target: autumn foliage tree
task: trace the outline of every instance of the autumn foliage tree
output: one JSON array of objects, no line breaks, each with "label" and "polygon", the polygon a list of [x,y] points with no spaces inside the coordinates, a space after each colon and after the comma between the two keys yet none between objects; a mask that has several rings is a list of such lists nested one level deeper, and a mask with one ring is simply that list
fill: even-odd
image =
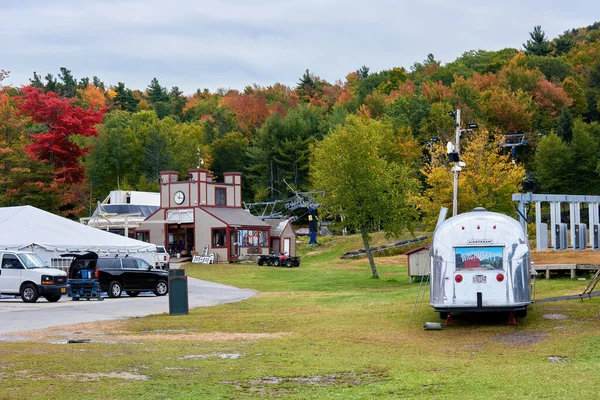
[{"label": "autumn foliage tree", "polygon": [[51,92],[45,93],[41,90],[28,86],[22,89],[19,106],[20,114],[29,116],[33,121],[43,125],[44,132],[31,134],[32,143],[25,148],[26,151],[32,159],[48,163],[52,166],[57,181],[67,184],[76,184],[82,182],[86,176],[84,166],[80,164],[79,158],[87,154],[89,148],[82,147],[71,139],[75,136],[97,136],[96,125],[101,123],[105,108],[99,111],[87,110],[73,104],[73,100],[62,98]]},{"label": "autumn foliage tree", "polygon": [[[501,147],[497,145],[499,137],[492,136],[486,131],[482,129],[473,133],[461,143],[461,159],[467,165],[459,175],[458,206],[459,213],[469,211],[476,207],[481,206],[494,211],[509,214],[513,212],[512,194],[519,192],[525,175],[525,170],[522,165],[513,163],[509,153],[504,154]],[[441,206],[451,208],[453,199],[453,173],[447,160],[445,145],[441,143],[432,149],[432,162],[422,169],[428,187],[424,192],[422,199],[419,203],[419,207],[424,213],[426,222],[433,223],[437,218]]]}]

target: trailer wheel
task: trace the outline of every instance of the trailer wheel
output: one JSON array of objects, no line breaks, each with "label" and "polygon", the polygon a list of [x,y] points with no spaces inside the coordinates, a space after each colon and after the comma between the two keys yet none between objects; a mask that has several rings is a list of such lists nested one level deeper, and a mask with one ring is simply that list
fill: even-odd
[{"label": "trailer wheel", "polygon": [[447,319],[450,314],[449,312],[439,312],[440,319],[445,320]]},{"label": "trailer wheel", "polygon": [[525,318],[527,315],[527,309],[522,309],[524,310],[518,310],[514,312],[515,317],[518,318]]}]

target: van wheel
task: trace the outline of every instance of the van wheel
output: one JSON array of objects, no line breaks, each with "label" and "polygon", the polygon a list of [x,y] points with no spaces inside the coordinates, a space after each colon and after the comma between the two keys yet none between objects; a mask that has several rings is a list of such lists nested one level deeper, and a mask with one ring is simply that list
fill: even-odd
[{"label": "van wheel", "polygon": [[56,295],[56,294],[54,295],[46,295],[44,296],[47,301],[50,302],[57,302],[61,297],[61,295]]},{"label": "van wheel", "polygon": [[154,289],[154,294],[157,296],[163,296],[167,294],[168,292],[168,286],[166,281],[162,280],[160,280],[157,284],[155,290]]},{"label": "van wheel", "polygon": [[20,295],[23,301],[27,303],[34,303],[38,300],[39,296],[38,290],[36,286],[35,285],[31,283],[27,283],[21,288]]},{"label": "van wheel", "polygon": [[140,293],[141,292],[127,291],[126,292],[129,297],[135,297],[139,295]]},{"label": "van wheel", "polygon": [[122,287],[120,283],[116,281],[114,281],[110,283],[108,292],[108,296],[111,298],[117,298],[121,296],[122,292]]}]

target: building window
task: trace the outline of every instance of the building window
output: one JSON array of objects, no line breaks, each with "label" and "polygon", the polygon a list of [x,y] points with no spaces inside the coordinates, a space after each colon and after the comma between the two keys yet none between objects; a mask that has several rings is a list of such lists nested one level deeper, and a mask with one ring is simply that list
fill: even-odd
[{"label": "building window", "polygon": [[147,231],[140,231],[135,233],[135,239],[145,242],[149,243],[149,232]]},{"label": "building window", "polygon": [[212,247],[222,247],[226,246],[226,229],[213,229],[212,232]]},{"label": "building window", "polygon": [[265,230],[238,230],[238,244],[241,246],[266,247],[268,246],[268,232]]},{"label": "building window", "polygon": [[227,205],[226,198],[226,189],[224,188],[215,188],[215,205],[220,206],[225,206]]}]

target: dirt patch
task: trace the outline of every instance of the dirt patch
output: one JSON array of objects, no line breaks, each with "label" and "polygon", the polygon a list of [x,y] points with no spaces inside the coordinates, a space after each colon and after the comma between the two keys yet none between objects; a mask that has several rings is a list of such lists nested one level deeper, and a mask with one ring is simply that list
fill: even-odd
[{"label": "dirt patch", "polygon": [[545,340],[547,336],[547,333],[539,331],[529,331],[525,332],[516,332],[505,335],[499,336],[494,339],[495,342],[504,343],[514,345],[531,345],[539,343]]},{"label": "dirt patch", "polygon": [[531,252],[532,261],[536,264],[593,264],[600,265],[600,253],[597,251],[586,250],[578,251],[556,251],[549,250],[540,252],[534,251]]},{"label": "dirt patch", "polygon": [[206,333],[169,334],[149,334],[139,335],[137,334],[111,337],[114,339],[119,340],[129,340],[138,341],[142,340],[165,341],[173,340],[178,341],[182,340],[189,341],[215,342],[222,341],[252,341],[262,339],[278,339],[290,334],[284,332],[272,333],[238,333],[216,332],[208,332]]},{"label": "dirt patch", "polygon": [[149,380],[150,379],[147,375],[142,375],[129,372],[112,372],[110,373],[76,373],[65,376],[67,378],[75,379],[78,381],[95,381],[99,380],[103,378],[120,379],[126,380],[141,381]]},{"label": "dirt patch", "polygon": [[569,362],[571,361],[567,358],[558,356],[550,356],[549,358],[548,356],[548,361],[550,361],[552,363],[564,363]]},{"label": "dirt patch", "polygon": [[20,333],[19,337],[11,336],[11,340],[22,340],[36,342],[63,344],[70,340],[75,341],[98,342],[110,344],[117,343],[139,344],[145,341],[167,341],[180,340],[209,342],[226,341],[250,341],[264,339],[277,339],[290,334],[285,332],[267,333],[239,333],[217,332],[192,332],[184,330],[161,330],[141,331],[131,334],[123,329],[124,321],[114,320],[116,321],[104,321],[100,324],[94,322],[61,326]]},{"label": "dirt patch", "polygon": [[569,317],[567,315],[561,314],[544,314],[543,313],[542,318],[552,320],[567,320]]},{"label": "dirt patch", "polygon": [[205,359],[213,357],[217,357],[223,359],[237,359],[243,357],[243,356],[238,353],[227,353],[223,354],[217,353],[213,353],[209,354],[198,354],[186,355],[178,359],[181,359],[179,360],[190,359]]},{"label": "dirt patch", "polygon": [[324,387],[336,385],[351,386],[356,386],[376,382],[382,380],[382,374],[371,371],[359,373],[350,372],[348,373],[336,373],[303,377],[284,377],[270,376],[244,381],[224,381],[220,384],[232,385],[238,389],[251,392],[258,392],[262,394],[273,395],[277,395],[295,392],[294,385],[301,386],[315,386]]}]

